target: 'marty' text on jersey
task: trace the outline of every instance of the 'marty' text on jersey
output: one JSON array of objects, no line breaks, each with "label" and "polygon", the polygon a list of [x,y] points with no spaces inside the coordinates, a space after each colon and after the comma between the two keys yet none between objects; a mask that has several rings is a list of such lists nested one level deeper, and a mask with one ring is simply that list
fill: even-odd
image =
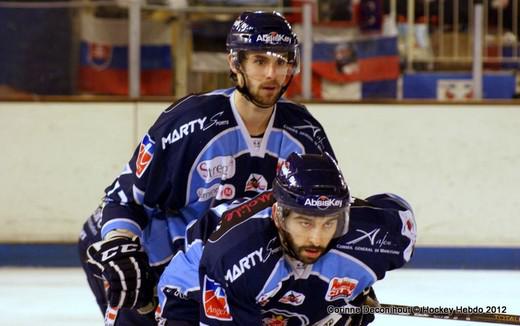
[{"label": "'marty' text on jersey", "polygon": [[[326,151],[333,154],[332,149],[321,126],[303,106],[282,99],[278,101],[262,138],[254,138],[250,136],[234,104],[233,97],[234,89],[225,89],[203,94],[187,96],[164,111],[148,131],[124,170],[107,189],[102,214],[100,237],[115,229],[127,229],[140,236],[152,266],[165,265],[184,244],[185,229],[189,223],[205,214],[211,207],[235,198],[252,197],[270,188],[278,167],[292,152],[305,153],[319,153]],[[248,267],[238,265],[241,270]],[[313,129],[306,128],[311,124]]]},{"label": "'marty' text on jersey", "polygon": [[[190,316],[189,312],[198,310],[185,307],[192,305],[194,301],[181,300],[163,291],[159,296],[165,318],[182,316],[187,320],[199,320],[206,325],[259,325],[273,324],[296,325],[311,325],[328,317],[331,306],[342,307],[351,302],[366,289],[385,276],[386,272],[400,267],[410,260],[416,237],[415,218],[408,204],[399,197],[392,194],[381,194],[368,197],[362,206],[351,206],[349,232],[331,243],[330,249],[313,264],[307,265],[290,258],[285,254],[271,215],[272,201],[260,200],[270,198],[271,192],[266,192],[248,201],[232,204],[225,203],[210,210],[210,213],[190,226],[187,231],[191,245],[184,253],[179,253],[167,267],[159,283],[159,288],[180,288],[185,295],[194,298],[198,297],[199,283],[207,279],[219,285],[228,305],[225,311],[233,320],[224,320],[214,317],[214,312],[203,307],[206,297],[202,298],[201,316]],[[208,238],[204,237],[213,229],[217,230]],[[362,236],[370,233],[371,237]]]}]

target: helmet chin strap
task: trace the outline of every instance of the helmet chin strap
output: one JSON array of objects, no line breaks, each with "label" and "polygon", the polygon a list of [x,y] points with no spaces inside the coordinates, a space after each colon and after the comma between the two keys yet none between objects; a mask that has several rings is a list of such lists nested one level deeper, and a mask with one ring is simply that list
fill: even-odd
[{"label": "helmet chin strap", "polygon": [[[271,105],[268,105],[260,103],[256,100],[254,98],[250,92],[248,87],[247,86],[247,78],[246,80],[245,75],[243,72],[239,67],[238,70],[242,77],[243,81],[243,86],[239,86],[238,80],[235,87],[248,101],[249,101],[258,107],[266,109],[270,108],[275,104]],[[281,89],[276,99],[275,103],[280,99],[287,89],[292,80],[293,76],[293,74],[292,73],[287,83]]]}]

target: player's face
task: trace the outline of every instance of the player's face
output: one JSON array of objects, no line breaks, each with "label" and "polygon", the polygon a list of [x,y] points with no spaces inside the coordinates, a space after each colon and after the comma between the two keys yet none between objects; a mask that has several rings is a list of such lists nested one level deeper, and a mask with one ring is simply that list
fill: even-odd
[{"label": "player's face", "polygon": [[263,52],[247,52],[246,57],[241,64],[249,91],[255,101],[262,104],[271,106],[275,104],[279,96],[281,89],[287,82],[288,76],[292,68],[292,64],[288,63],[287,57],[287,53]]},{"label": "player's face", "polygon": [[288,243],[297,255],[299,260],[307,264],[312,264],[323,254],[333,237],[338,226],[338,215],[331,216],[319,217],[308,216],[294,212],[291,212],[285,219],[285,229],[289,236]]}]

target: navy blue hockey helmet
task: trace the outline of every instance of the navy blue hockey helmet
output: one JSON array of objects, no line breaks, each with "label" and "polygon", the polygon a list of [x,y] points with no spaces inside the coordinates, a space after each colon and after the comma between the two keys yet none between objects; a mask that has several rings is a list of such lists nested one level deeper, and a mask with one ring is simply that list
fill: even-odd
[{"label": "navy blue hockey helmet", "polygon": [[[240,14],[233,24],[229,33],[228,33],[226,45],[229,52],[232,66],[239,72],[237,73],[232,70],[230,76],[235,82],[237,90],[258,107],[267,108],[272,107],[274,103],[264,103],[253,96],[250,91],[247,84],[247,79],[242,64],[243,60],[247,57],[247,52],[262,53],[276,59],[277,61],[282,60],[287,64],[283,69],[275,70],[284,76],[285,80],[277,96],[276,101],[284,94],[292,80],[294,75],[299,72],[300,61],[298,40],[290,25],[282,15],[275,11],[271,12],[257,11],[251,12],[247,11]],[[248,76],[253,79],[264,78],[261,76],[257,76],[253,73],[249,71]],[[238,82],[238,74],[242,76],[244,81],[242,83]]]},{"label": "navy blue hockey helmet", "polygon": [[287,20],[279,13],[275,11],[271,12],[256,11],[254,12],[244,12],[235,20],[227,37],[226,47],[229,51],[238,50],[261,51],[290,52],[295,53],[299,47],[299,43],[296,35],[292,30],[291,26]]},{"label": "navy blue hockey helmet", "polygon": [[335,160],[327,153],[321,155],[313,154],[302,154],[292,153],[287,159],[281,167],[273,183],[273,193],[278,205],[300,213],[311,216],[328,216],[338,214],[342,217],[335,236],[340,236],[345,234],[348,229],[348,222],[350,205],[352,200],[348,186]]},{"label": "navy blue hockey helmet", "polygon": [[288,21],[279,13],[275,11],[271,12],[257,11],[252,12],[244,12],[235,20],[227,37],[226,45],[228,50],[233,56],[238,65],[238,52],[243,51],[258,51],[274,53],[287,53],[287,59],[289,63],[293,65],[293,73],[299,72],[299,43],[297,37]]}]

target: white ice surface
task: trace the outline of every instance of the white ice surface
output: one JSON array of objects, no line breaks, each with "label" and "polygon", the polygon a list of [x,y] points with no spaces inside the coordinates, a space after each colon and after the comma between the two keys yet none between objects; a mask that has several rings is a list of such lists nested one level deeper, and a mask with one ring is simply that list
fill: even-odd
[{"label": "white ice surface", "polygon": [[[73,325],[84,326],[103,325],[102,317],[91,294],[81,269],[77,268],[0,268],[0,325],[19,326],[34,325],[57,326]],[[376,292],[380,301],[386,303],[435,307],[472,307],[505,306],[508,314],[520,314],[520,271],[427,270],[399,270],[388,273],[386,278],[375,285]],[[425,326],[430,325],[461,326],[493,325],[488,323],[482,323],[382,315],[377,315],[373,326]]]}]

